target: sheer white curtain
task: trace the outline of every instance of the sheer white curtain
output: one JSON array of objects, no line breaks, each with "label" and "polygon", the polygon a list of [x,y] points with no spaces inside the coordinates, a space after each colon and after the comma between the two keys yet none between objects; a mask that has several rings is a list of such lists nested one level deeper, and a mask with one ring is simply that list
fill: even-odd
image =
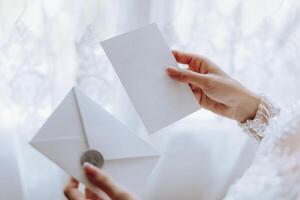
[{"label": "sheer white curtain", "polygon": [[[1,145],[1,166],[5,171],[2,175],[1,187],[19,187],[15,190],[8,190],[0,195],[9,195],[2,199],[20,199],[17,194],[28,200],[43,199],[63,199],[61,192],[66,176],[61,170],[30,147],[27,143],[72,86],[77,85],[97,102],[105,107],[137,133],[157,146],[163,153],[162,159],[155,170],[150,191],[153,199],[212,199],[221,198],[228,186],[235,177],[239,176],[250,161],[255,148],[232,122],[226,121],[202,110],[185,120],[154,135],[148,136],[102,50],[99,41],[153,22],[157,23],[171,47],[202,54],[217,62],[223,69],[255,91],[266,93],[274,100],[282,104],[289,104],[299,99],[300,71],[298,61],[300,37],[299,16],[300,3],[295,0],[256,0],[250,1],[232,0],[228,1],[218,0],[209,1],[201,0],[130,0],[126,1],[120,0],[0,0],[0,141],[8,145]],[[16,174],[17,181],[9,181],[10,174]],[[7,165],[16,166],[11,168]]]}]

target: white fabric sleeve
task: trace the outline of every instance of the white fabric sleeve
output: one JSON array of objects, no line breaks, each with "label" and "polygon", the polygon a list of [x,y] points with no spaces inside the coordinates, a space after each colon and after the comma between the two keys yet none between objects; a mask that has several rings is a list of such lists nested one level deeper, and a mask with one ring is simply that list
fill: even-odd
[{"label": "white fabric sleeve", "polygon": [[297,104],[294,108],[289,111],[282,110],[280,116],[270,124],[266,131],[266,135],[260,144],[260,145],[253,162],[249,168],[245,171],[244,175],[231,186],[224,200],[237,200],[241,199],[246,200],[251,199],[276,200],[282,199],[289,200],[300,199],[300,104]]},{"label": "white fabric sleeve", "polygon": [[247,120],[245,123],[239,123],[239,126],[242,128],[244,132],[256,140],[257,142],[261,142],[265,135],[265,132],[271,120],[275,120],[273,119],[280,115],[280,111],[279,107],[275,106],[270,100],[263,95],[260,95],[260,100],[258,108],[255,116],[254,119]]}]

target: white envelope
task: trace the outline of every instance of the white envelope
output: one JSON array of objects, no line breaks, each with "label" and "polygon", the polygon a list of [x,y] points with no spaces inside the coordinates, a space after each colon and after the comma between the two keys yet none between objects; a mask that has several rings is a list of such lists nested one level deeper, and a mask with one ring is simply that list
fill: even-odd
[{"label": "white envelope", "polygon": [[137,193],[141,193],[146,181],[159,157],[159,153],[144,141],[129,131],[127,127],[77,89],[73,88],[67,95],[62,102],[41,128],[31,141],[31,145],[54,162],[68,173],[93,190],[97,192],[88,182],[84,174],[80,161],[82,154],[89,149],[94,149],[102,153],[104,160],[104,165],[102,169],[108,173],[111,177],[124,186]]},{"label": "white envelope", "polygon": [[165,72],[167,66],[171,66],[178,67],[177,63],[168,46],[161,34],[156,24],[152,24],[140,29],[106,40],[101,43],[105,52],[112,64],[115,70],[130,98],[136,110],[148,131],[152,133],[161,129],[179,120],[196,111],[200,108],[198,103],[191,90],[187,85],[171,79]]}]

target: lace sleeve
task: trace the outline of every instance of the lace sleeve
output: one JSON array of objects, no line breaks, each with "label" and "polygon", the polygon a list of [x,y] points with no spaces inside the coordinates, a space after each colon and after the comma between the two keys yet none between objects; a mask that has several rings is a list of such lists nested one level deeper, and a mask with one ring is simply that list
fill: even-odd
[{"label": "lace sleeve", "polygon": [[300,199],[300,104],[299,104],[289,111],[286,110],[282,110],[280,116],[270,124],[266,131],[266,134],[260,145],[252,164],[245,172],[243,176],[234,184],[230,188],[225,198],[226,200],[253,199],[276,200],[282,199],[289,200]]},{"label": "lace sleeve", "polygon": [[272,103],[269,99],[262,95],[261,96],[260,101],[256,115],[253,120],[248,120],[244,123],[239,123],[239,125],[244,131],[246,133],[250,136],[254,138],[258,143],[262,140],[265,135],[265,131],[271,120],[278,116],[280,112],[280,109]]}]

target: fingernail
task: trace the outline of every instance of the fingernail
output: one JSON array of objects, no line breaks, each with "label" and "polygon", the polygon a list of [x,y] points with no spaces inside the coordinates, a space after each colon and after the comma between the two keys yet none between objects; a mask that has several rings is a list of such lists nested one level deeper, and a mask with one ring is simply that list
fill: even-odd
[{"label": "fingernail", "polygon": [[83,166],[84,168],[92,166],[90,163],[86,162],[83,164]]},{"label": "fingernail", "polygon": [[90,177],[94,176],[95,172],[94,170],[94,166],[91,164],[86,162],[85,164],[84,162],[84,168],[86,175]]},{"label": "fingernail", "polygon": [[87,162],[85,162],[83,166],[86,172],[86,173],[91,174],[93,174],[94,168],[95,167],[91,164]]},{"label": "fingernail", "polygon": [[178,75],[180,73],[179,69],[175,67],[169,66],[169,68],[168,66],[166,70],[169,75],[174,76]]}]

